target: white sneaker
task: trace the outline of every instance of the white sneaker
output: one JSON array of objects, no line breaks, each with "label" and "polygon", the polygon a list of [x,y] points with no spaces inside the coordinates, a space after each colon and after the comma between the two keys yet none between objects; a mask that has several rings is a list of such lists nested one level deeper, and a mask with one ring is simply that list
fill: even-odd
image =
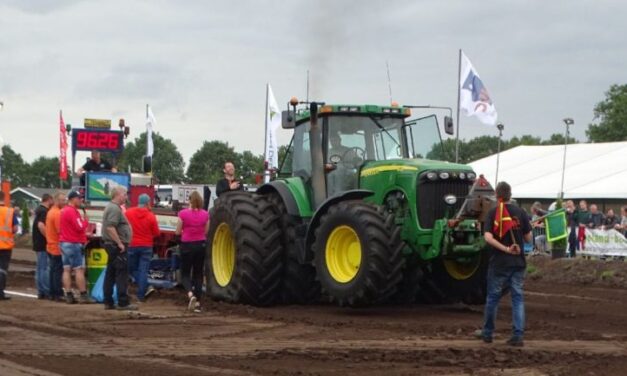
[{"label": "white sneaker", "polygon": [[194,306],[194,310],[192,310],[196,313],[201,313],[201,306],[199,302],[196,302]]},{"label": "white sneaker", "polygon": [[193,311],[197,303],[197,301],[196,297],[192,295],[189,299],[188,307],[188,311]]}]

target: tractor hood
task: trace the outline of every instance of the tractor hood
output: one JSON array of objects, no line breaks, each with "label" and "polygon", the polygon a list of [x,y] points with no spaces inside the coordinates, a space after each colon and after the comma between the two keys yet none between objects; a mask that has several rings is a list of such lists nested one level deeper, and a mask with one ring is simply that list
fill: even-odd
[{"label": "tractor hood", "polygon": [[365,163],[361,170],[360,175],[363,179],[364,178],[384,173],[410,173],[411,175],[418,174],[427,171],[441,171],[472,172],[472,168],[466,165],[426,159],[391,159],[393,160],[369,161]]}]

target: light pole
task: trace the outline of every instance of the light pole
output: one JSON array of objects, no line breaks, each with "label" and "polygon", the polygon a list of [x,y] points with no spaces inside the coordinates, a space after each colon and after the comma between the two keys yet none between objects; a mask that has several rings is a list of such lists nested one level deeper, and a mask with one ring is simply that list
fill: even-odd
[{"label": "light pole", "polygon": [[565,123],[566,127],[565,134],[564,149],[563,162],[562,175],[560,193],[560,197],[563,201],[564,195],[564,182],[565,176],[566,158],[566,154],[569,135],[569,126],[574,124],[574,120],[571,118],[564,118],[563,121]]},{"label": "light pole", "polygon": [[495,184],[495,188],[498,183],[498,175],[500,159],[500,151],[501,147],[502,131],[504,130],[504,126],[502,123],[498,123],[500,124],[497,124],[497,129],[499,130],[499,134],[497,150],[497,161],[496,165]]}]

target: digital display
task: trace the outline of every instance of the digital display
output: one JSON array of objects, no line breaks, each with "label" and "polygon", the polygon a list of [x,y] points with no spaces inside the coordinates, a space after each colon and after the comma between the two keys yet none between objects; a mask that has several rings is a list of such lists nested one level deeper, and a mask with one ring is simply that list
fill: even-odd
[{"label": "digital display", "polygon": [[115,131],[91,129],[74,129],[72,135],[73,151],[90,151],[119,152],[123,150],[123,132],[119,131]]}]

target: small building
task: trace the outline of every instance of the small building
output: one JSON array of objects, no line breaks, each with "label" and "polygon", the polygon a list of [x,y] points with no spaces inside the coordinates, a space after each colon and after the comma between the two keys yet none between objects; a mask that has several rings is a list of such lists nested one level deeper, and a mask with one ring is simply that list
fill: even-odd
[{"label": "small building", "polygon": [[40,204],[42,196],[46,193],[52,195],[58,190],[49,188],[18,187],[10,191],[11,201],[16,205],[22,207],[22,203],[26,203],[27,207],[32,210],[34,210]]},{"label": "small building", "polygon": [[[563,170],[565,149],[563,145],[519,146],[500,153],[498,176],[498,181],[507,181],[512,187],[512,195],[526,211],[534,201],[540,201],[545,208],[557,199],[562,185],[562,174],[564,170],[563,187],[565,200],[572,199],[577,204],[579,200],[585,199],[590,204],[597,204],[598,208],[604,212],[611,207],[617,214],[620,207],[627,204],[627,141],[622,142],[569,144],[566,149],[565,168]],[[497,154],[469,163],[477,174],[483,174],[488,181],[494,185],[496,177]]]}]

